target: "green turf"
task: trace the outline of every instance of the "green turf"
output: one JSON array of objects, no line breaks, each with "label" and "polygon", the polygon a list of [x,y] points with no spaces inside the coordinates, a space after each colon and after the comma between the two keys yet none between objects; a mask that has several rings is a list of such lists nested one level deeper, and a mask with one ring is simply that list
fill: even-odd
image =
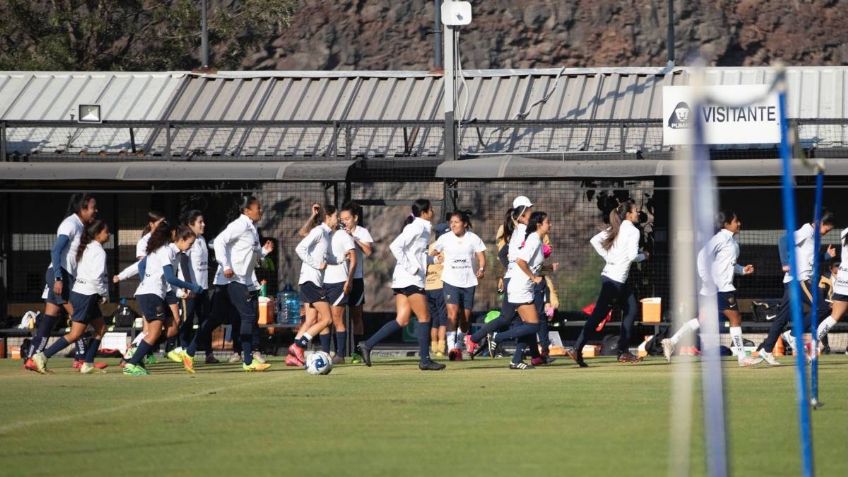
[{"label": "green turf", "polygon": [[[114,365],[106,375],[79,375],[70,371],[68,359],[52,359],[55,374],[44,376],[20,370],[20,362],[0,359],[0,475],[17,475],[207,475],[254,476],[271,475],[384,476],[501,475],[667,475],[671,370],[662,359],[654,358],[637,366],[620,365],[606,359],[590,361],[590,369],[578,369],[562,360],[550,368],[521,372],[505,369],[506,359],[450,363],[447,372],[419,372],[412,361],[376,361],[375,367],[339,366],[328,376],[311,376],[273,360],[274,367],[267,373],[247,374],[234,365],[198,366],[198,374],[189,377],[173,362],[152,366],[153,376],[137,378],[120,375]],[[729,360],[725,368],[732,468],[735,475],[798,475],[799,459],[792,367],[739,369]],[[848,400],[848,356],[827,356],[821,365],[822,401],[827,405],[814,413],[817,475],[848,475]],[[699,413],[695,413],[692,475],[705,473]]]}]

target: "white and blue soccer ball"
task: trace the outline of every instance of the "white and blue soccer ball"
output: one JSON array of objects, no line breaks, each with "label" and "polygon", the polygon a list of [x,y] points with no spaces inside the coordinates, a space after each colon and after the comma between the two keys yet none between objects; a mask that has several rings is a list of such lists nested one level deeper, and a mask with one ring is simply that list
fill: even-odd
[{"label": "white and blue soccer ball", "polygon": [[306,363],[306,372],[312,375],[325,375],[330,373],[333,367],[331,358],[329,354],[323,351],[318,351],[307,356]]}]

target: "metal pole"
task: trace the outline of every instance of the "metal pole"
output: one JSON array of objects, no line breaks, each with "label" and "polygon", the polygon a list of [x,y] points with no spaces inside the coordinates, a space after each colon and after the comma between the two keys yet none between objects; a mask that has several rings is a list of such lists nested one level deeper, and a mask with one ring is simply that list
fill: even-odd
[{"label": "metal pole", "polygon": [[443,68],[442,51],[441,52],[442,45],[442,41],[441,8],[441,0],[434,0],[434,31],[433,29],[434,36],[434,63],[433,65],[434,69],[439,69]]},{"label": "metal pole", "polygon": [[667,18],[668,22],[667,27],[667,44],[668,66],[674,66],[675,60],[674,43],[675,39],[674,18],[674,0],[668,0],[667,9]]},{"label": "metal pole", "polygon": [[454,106],[456,93],[454,76],[455,66],[454,50],[455,46],[455,33],[453,27],[445,25],[444,43],[445,63],[444,75],[443,79],[444,87],[445,120],[444,141],[445,150],[444,154],[445,160],[456,160],[456,131],[454,117]]},{"label": "metal pole", "polygon": [[207,9],[207,0],[201,0],[201,68],[208,68],[209,64],[208,32]]}]

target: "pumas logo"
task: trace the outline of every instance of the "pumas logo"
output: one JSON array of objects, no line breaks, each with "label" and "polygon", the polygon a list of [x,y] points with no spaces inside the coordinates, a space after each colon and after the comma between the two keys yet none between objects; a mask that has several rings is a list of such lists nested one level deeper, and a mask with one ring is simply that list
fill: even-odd
[{"label": "pumas logo", "polygon": [[672,129],[685,129],[690,127],[691,110],[686,102],[680,102],[675,106],[674,110],[668,120],[668,127]]}]

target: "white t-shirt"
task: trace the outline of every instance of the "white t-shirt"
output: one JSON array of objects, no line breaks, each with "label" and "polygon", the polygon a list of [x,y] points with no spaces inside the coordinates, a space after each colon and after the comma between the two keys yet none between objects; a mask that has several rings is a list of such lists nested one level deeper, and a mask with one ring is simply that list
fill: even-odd
[{"label": "white t-shirt", "polygon": [[486,250],[485,245],[479,236],[467,230],[464,235],[460,237],[451,232],[441,235],[435,244],[435,250],[444,253],[444,267],[442,273],[442,281],[450,285],[461,288],[475,287],[478,283],[473,267],[473,261],[475,254]]},{"label": "white t-shirt", "polygon": [[726,229],[722,229],[714,235],[700,252],[697,258],[697,268],[702,284],[700,294],[707,296],[714,295],[713,286],[717,292],[731,292],[736,290],[733,283],[734,275],[740,275],[744,274],[744,268],[736,263],[739,253],[739,246],[733,234]]},{"label": "white t-shirt", "polygon": [[101,244],[96,241],[91,241],[86,247],[78,264],[76,279],[72,291],[84,295],[100,295],[108,298],[108,283],[106,263],[107,258],[106,253]]},{"label": "white t-shirt", "polygon": [[136,296],[146,294],[154,294],[164,299],[169,287],[164,278],[164,266],[171,265],[175,274],[178,267],[177,255],[180,251],[173,243],[163,246],[148,255],[145,270],[145,274],[135,294]]},{"label": "white t-shirt", "polygon": [[618,233],[609,249],[603,248],[603,241],[608,237],[609,229],[602,231],[591,238],[590,243],[596,251],[607,262],[601,275],[619,283],[625,283],[632,263],[645,260],[645,255],[639,252],[641,233],[630,220],[623,220]]},{"label": "white t-shirt", "polygon": [[397,261],[394,268],[391,286],[393,288],[405,288],[411,286],[424,288],[428,258],[427,251],[430,239],[432,224],[428,221],[417,217],[411,223],[405,226],[401,234],[390,244],[389,248]]},{"label": "white t-shirt", "polygon": [[347,259],[348,252],[357,248],[352,236],[343,230],[338,230],[332,233],[330,252],[327,254],[328,264],[324,274],[324,283],[342,283],[347,281],[349,270],[349,262]]},{"label": "white t-shirt", "polygon": [[511,279],[515,271],[515,261],[524,243],[526,231],[526,224],[520,223],[516,225],[512,235],[508,244],[508,251],[507,255],[508,261],[507,270],[504,277]]},{"label": "white t-shirt", "polygon": [[[62,221],[57,231],[57,238],[62,235],[66,235],[69,239],[69,244],[61,253],[61,262],[60,266],[70,273],[72,276],[76,276],[76,254],[84,228],[84,225],[77,214],[71,214]],[[50,267],[53,267],[52,260]]]},{"label": "white t-shirt", "polygon": [[[364,278],[364,264],[366,257],[363,251],[362,251],[357,244],[356,248],[357,258],[357,264],[354,273],[354,279],[360,279]],[[370,233],[366,228],[357,225],[352,234],[355,239],[361,242],[366,243],[373,244],[374,241]]]},{"label": "white t-shirt", "polygon": [[[836,278],[833,282],[833,294],[848,295],[848,247],[842,245],[841,250],[841,261],[838,273]],[[840,243],[844,244],[845,242],[846,235],[848,235],[848,227],[841,232],[841,239]]]},{"label": "white t-shirt", "polygon": [[136,248],[136,258],[143,257],[147,256],[147,248],[149,240],[151,236],[152,232],[148,232],[141,237],[137,243]]},{"label": "white t-shirt", "polygon": [[310,282],[318,286],[322,286],[324,272],[319,269],[320,265],[327,262],[327,257],[330,246],[330,236],[331,230],[326,224],[322,223],[311,230],[308,235],[301,240],[295,248],[295,252],[302,261],[301,270],[298,285]]},{"label": "white t-shirt", "polygon": [[[814,237],[815,229],[810,223],[806,223],[794,232],[794,239],[796,258],[796,262],[798,266],[797,274],[800,281],[804,281],[809,280],[812,276],[813,261],[816,251],[814,248]],[[788,263],[788,254],[785,250],[785,235],[779,241],[779,250],[782,264]],[[784,276],[783,283],[789,283],[791,280],[790,272],[786,272]]]},{"label": "white t-shirt", "polygon": [[[208,289],[208,246],[203,236],[198,236],[190,249],[184,253],[188,256],[191,269],[187,271],[180,268],[178,277],[186,282],[190,278],[191,282],[199,284],[204,290]],[[190,272],[187,277],[186,272]]]}]

